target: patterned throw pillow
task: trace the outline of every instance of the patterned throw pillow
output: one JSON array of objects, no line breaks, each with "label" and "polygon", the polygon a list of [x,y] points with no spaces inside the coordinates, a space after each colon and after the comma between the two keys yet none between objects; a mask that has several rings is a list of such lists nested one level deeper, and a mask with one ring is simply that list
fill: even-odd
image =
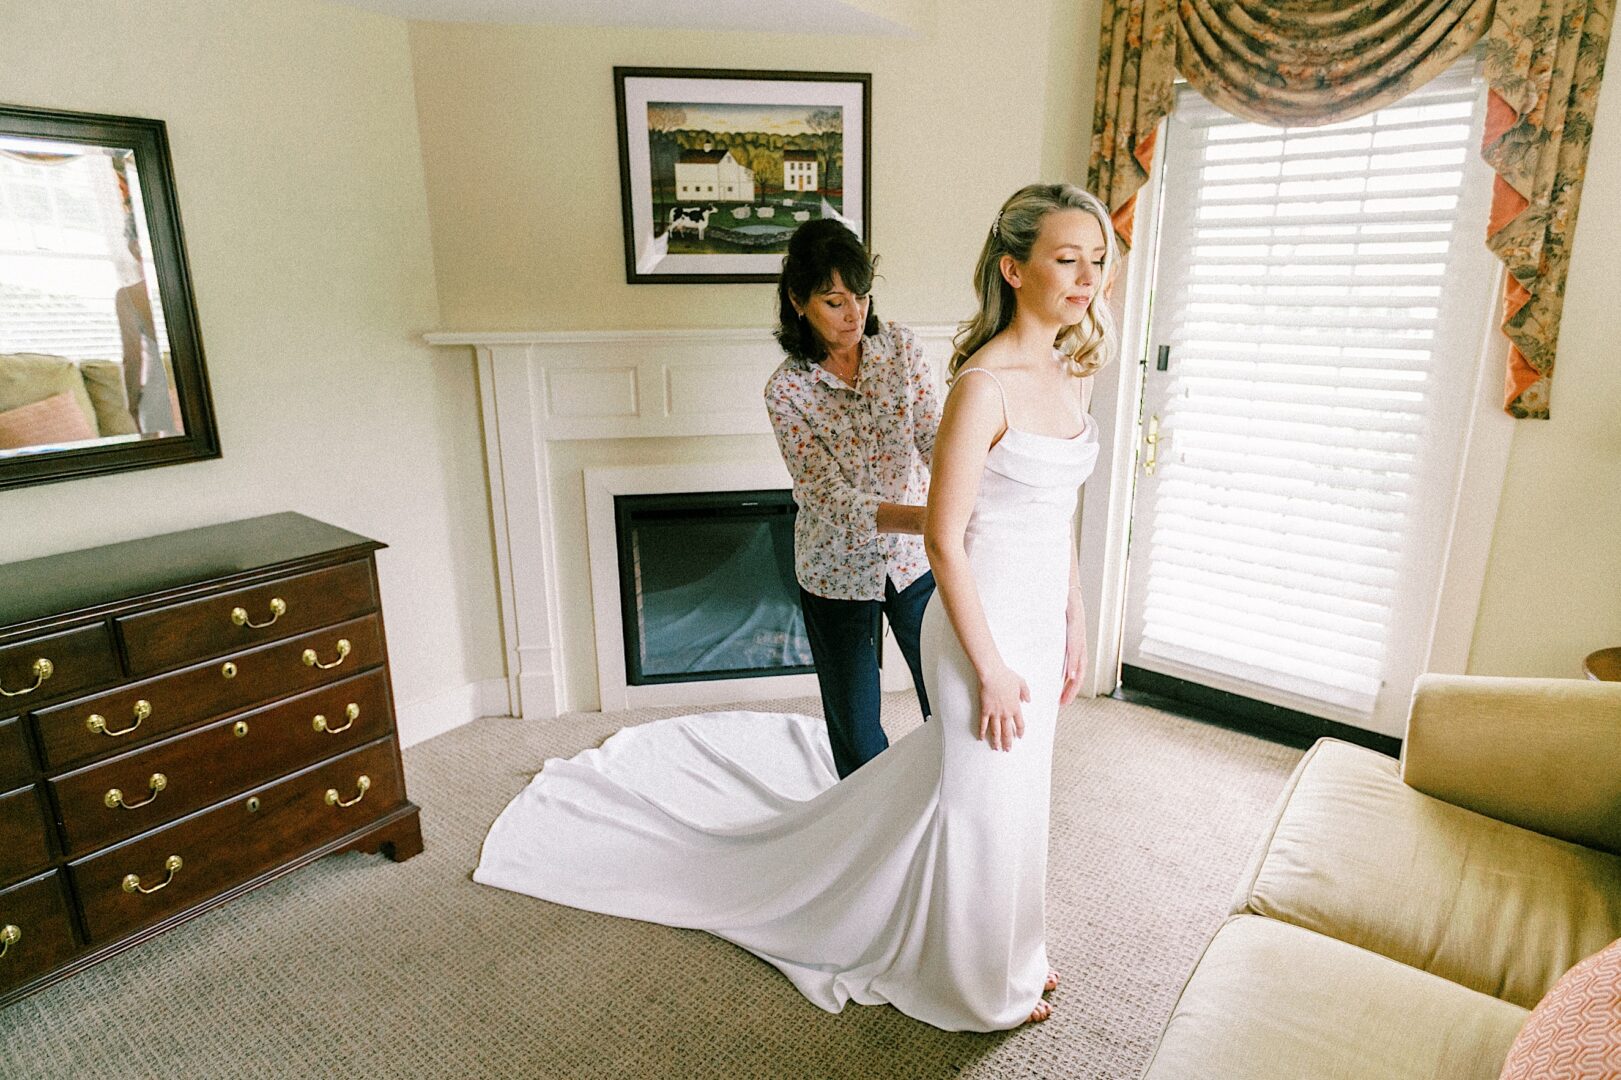
[{"label": "patterned throw pillow", "polygon": [[62,392],[39,401],[0,413],[0,449],[11,449],[49,444],[58,444],[98,438],[81,408],[70,393]]},{"label": "patterned throw pillow", "polygon": [[1509,1051],[1499,1080],[1614,1080],[1621,1077],[1621,939],[1570,969],[1536,1006]]}]

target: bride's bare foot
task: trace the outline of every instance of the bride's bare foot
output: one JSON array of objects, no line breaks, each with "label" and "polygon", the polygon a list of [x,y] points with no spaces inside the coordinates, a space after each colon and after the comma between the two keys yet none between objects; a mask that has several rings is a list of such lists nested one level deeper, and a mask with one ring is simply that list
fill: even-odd
[{"label": "bride's bare foot", "polygon": [[1056,990],[1060,984],[1060,976],[1056,969],[1048,972],[1047,978],[1044,984],[1044,992],[1051,992]]},{"label": "bride's bare foot", "polygon": [[1052,1007],[1046,1000],[1040,1000],[1031,1013],[1028,1019],[1028,1023],[1038,1023],[1046,1021],[1052,1014]]}]

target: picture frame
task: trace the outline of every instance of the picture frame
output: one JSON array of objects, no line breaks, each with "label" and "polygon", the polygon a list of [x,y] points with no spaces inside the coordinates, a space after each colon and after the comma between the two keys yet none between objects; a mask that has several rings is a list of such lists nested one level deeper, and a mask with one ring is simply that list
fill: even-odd
[{"label": "picture frame", "polygon": [[860,73],[632,67],[614,67],[626,283],[775,283],[792,230],[805,221],[831,216],[843,221],[869,247],[871,230],[871,74]]}]

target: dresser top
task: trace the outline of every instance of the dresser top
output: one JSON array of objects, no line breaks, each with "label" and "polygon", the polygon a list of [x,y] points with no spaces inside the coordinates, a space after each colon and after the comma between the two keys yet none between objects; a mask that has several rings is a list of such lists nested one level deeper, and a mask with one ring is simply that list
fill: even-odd
[{"label": "dresser top", "polygon": [[0,630],[39,620],[192,585],[275,568],[342,552],[368,553],[387,545],[293,512],[286,512],[0,565]]}]

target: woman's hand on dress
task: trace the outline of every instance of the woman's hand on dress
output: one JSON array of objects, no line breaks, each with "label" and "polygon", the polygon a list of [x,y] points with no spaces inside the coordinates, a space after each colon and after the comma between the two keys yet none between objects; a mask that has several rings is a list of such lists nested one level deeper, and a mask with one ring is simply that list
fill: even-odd
[{"label": "woman's hand on dress", "polygon": [[1030,692],[1026,681],[1008,667],[1002,666],[981,680],[980,701],[979,737],[987,741],[993,750],[1011,750],[1013,739],[1024,735],[1024,723],[1020,703],[1030,701]]},{"label": "woman's hand on dress", "polygon": [[1087,648],[1083,613],[1072,608],[1066,619],[1066,641],[1062,688],[1059,701],[1060,706],[1067,705],[1076,697],[1080,689],[1087,658]]}]

